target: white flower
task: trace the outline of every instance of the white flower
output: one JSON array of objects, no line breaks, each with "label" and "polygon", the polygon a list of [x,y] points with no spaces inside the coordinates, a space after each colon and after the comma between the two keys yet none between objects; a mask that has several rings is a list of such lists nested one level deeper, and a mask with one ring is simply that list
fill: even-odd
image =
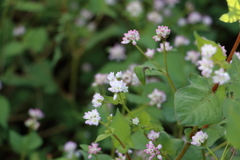
[{"label": "white flower", "polygon": [[37,119],[41,119],[45,116],[43,112],[39,109],[34,109],[30,108],[28,111],[29,115],[33,118]]},{"label": "white flower", "polygon": [[227,51],[225,48],[225,46],[221,46],[220,44],[217,46],[221,47],[222,51],[224,56],[228,56],[226,55]]},{"label": "white flower", "polygon": [[89,10],[85,9],[82,9],[80,12],[81,17],[82,17],[86,20],[88,20],[92,18],[93,17],[93,13]]},{"label": "white flower", "polygon": [[13,35],[17,37],[17,36],[21,36],[21,35],[25,34],[26,30],[24,26],[22,25],[20,25],[16,27],[13,29]]},{"label": "white flower", "polygon": [[153,12],[149,12],[147,15],[147,17],[148,21],[152,22],[156,24],[158,24],[162,22],[163,20],[162,16],[157,12],[155,11],[151,11]]},{"label": "white flower", "polygon": [[175,37],[174,44],[177,48],[178,47],[182,45],[188,45],[190,43],[189,39],[186,38],[186,37],[179,35]]},{"label": "white flower", "polygon": [[156,42],[161,40],[165,40],[169,35],[171,31],[167,26],[158,26],[157,30],[156,28],[156,34],[158,34],[152,37]]},{"label": "white flower", "polygon": [[198,61],[199,66],[198,69],[202,71],[202,74],[203,76],[208,78],[208,76],[209,78],[212,72],[212,69],[214,65],[213,61],[206,58],[201,58],[203,59]]},{"label": "white flower", "polygon": [[110,72],[107,77],[107,79],[111,82],[116,80],[116,78],[114,74],[114,72]]},{"label": "white flower", "polygon": [[117,72],[116,77],[117,79],[121,79],[122,77],[122,72],[120,71],[121,72]]},{"label": "white flower", "polygon": [[108,83],[107,76],[109,75],[105,74],[103,74],[99,73],[95,75],[95,81],[96,85],[102,85]]},{"label": "white flower", "polygon": [[202,17],[202,20],[203,24],[208,25],[206,26],[210,26],[212,23],[212,18],[209,16],[206,15]]},{"label": "white flower", "polygon": [[179,19],[178,20],[178,26],[185,26],[187,24],[187,20],[185,18],[181,18]]},{"label": "white flower", "polygon": [[225,73],[223,68],[219,68],[221,69],[217,70],[214,72],[215,74],[212,78],[214,83],[217,84],[215,83],[219,83],[219,85],[223,85],[224,84],[230,80],[230,77],[228,73],[226,71]]},{"label": "white flower", "polygon": [[163,9],[164,5],[165,7],[165,2],[161,0],[154,0],[153,4],[153,8],[158,11],[162,9]]},{"label": "white flower", "polygon": [[155,50],[153,49],[149,49],[149,47],[145,53],[146,56],[150,58],[152,58],[154,56],[155,52]]},{"label": "white flower", "polygon": [[150,94],[148,96],[150,99],[150,103],[148,104],[153,105],[155,105],[156,104],[158,108],[160,108],[162,103],[166,101],[166,94],[164,92],[157,89],[153,89],[155,90]]},{"label": "white flower", "polygon": [[198,63],[197,62],[200,56],[200,53],[196,51],[192,50],[190,50],[189,52],[188,50],[186,57],[185,55],[185,60],[190,61],[192,61],[190,62],[196,65],[198,65]]},{"label": "white flower", "polygon": [[218,49],[210,44],[203,44],[205,45],[201,47],[201,53],[204,58],[211,58],[213,54],[214,55],[216,52],[217,50]]},{"label": "white flower", "polygon": [[[166,51],[170,51],[173,47],[169,45],[171,44],[169,42],[165,42],[165,49]],[[160,43],[160,48],[155,49],[159,52],[164,52],[164,47],[163,43]]]},{"label": "white flower", "polygon": [[133,1],[129,3],[126,8],[127,12],[129,12],[132,17],[138,17],[142,12],[142,6],[140,2],[138,1]]},{"label": "white flower", "polygon": [[96,93],[93,97],[93,98],[92,102],[94,107],[100,107],[101,106],[104,99],[105,98],[98,93]]},{"label": "white flower", "polygon": [[153,141],[157,139],[158,137],[159,139],[159,136],[160,132],[155,132],[154,130],[150,130],[152,131],[148,134],[147,138],[148,136],[148,140],[149,139]]},{"label": "white flower", "polygon": [[109,5],[115,5],[116,4],[116,0],[105,0],[105,3]]},{"label": "white flower", "polygon": [[189,23],[192,24],[194,24],[200,22],[202,19],[202,17],[200,13],[195,11],[193,12],[192,12],[188,15],[188,19],[187,17]]},{"label": "white flower", "polygon": [[74,151],[76,149],[77,145],[76,143],[72,141],[69,141],[65,143],[64,147],[64,151],[67,152]]},{"label": "white flower", "polygon": [[88,159],[90,159],[94,153],[94,155],[95,155],[102,150],[101,149],[101,148],[97,146],[100,144],[96,143],[92,143],[92,145],[88,146],[88,150],[89,148],[88,152],[89,154]]},{"label": "white flower", "polygon": [[85,119],[87,119],[85,123],[91,125],[96,125],[97,126],[98,125],[100,120],[101,120],[100,114],[98,113],[97,109],[93,109],[92,111],[85,112],[85,115],[82,117]]},{"label": "white flower", "polygon": [[116,44],[108,50],[109,52],[109,59],[112,60],[120,61],[126,59],[125,48],[123,45],[120,44]]},{"label": "white flower", "polygon": [[125,85],[127,84],[122,81],[124,80],[117,81],[119,80],[113,80],[115,81],[111,81],[110,84],[111,87],[107,89],[110,91],[114,93],[118,93],[123,92],[125,93],[128,92],[128,87]]},{"label": "white flower", "polygon": [[25,126],[30,128],[34,130],[36,130],[40,127],[40,123],[34,118],[30,118],[28,119],[24,122]]},{"label": "white flower", "polygon": [[136,117],[132,119],[132,123],[135,125],[138,125],[139,121],[138,117]]},{"label": "white flower", "polygon": [[207,133],[205,133],[201,131],[197,132],[192,138],[192,142],[191,143],[192,145],[201,146],[201,144],[202,144],[206,141],[208,137]]},{"label": "white flower", "polygon": [[140,35],[138,31],[134,29],[135,30],[131,30],[127,32],[129,33],[124,33],[124,37],[122,38],[122,42],[120,43],[124,44],[127,44],[131,42],[132,40],[132,44],[135,45],[136,45],[138,40],[140,40]]}]

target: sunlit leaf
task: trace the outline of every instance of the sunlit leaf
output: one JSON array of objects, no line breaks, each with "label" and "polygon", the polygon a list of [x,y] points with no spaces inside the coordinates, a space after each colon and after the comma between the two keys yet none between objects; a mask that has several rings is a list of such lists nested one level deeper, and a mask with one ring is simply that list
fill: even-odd
[{"label": "sunlit leaf", "polygon": [[240,1],[238,0],[227,0],[227,1],[229,12],[224,14],[220,17],[220,20],[226,23],[232,23],[238,21],[240,18]]}]

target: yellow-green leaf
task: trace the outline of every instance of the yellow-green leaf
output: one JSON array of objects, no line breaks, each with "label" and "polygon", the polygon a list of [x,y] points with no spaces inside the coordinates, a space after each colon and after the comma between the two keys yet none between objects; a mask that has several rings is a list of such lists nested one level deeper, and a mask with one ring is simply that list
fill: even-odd
[{"label": "yellow-green leaf", "polygon": [[240,0],[227,0],[229,12],[224,14],[220,17],[220,20],[226,23],[232,23],[238,21],[240,18]]}]

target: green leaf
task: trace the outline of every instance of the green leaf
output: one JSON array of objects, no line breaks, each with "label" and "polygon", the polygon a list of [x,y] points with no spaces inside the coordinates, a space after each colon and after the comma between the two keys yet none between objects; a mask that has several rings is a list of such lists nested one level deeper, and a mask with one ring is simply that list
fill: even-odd
[{"label": "green leaf", "polygon": [[1,96],[0,97],[0,123],[5,129],[7,126],[8,118],[10,111],[10,105],[8,101],[5,97]]},{"label": "green leaf", "polygon": [[194,33],[195,40],[196,38],[198,48],[201,53],[201,47],[205,45],[203,44],[210,44],[215,47],[217,48],[217,50],[215,54],[210,58],[213,60],[220,61],[224,61],[226,58],[226,56],[224,56],[222,51],[221,47],[220,47],[214,42],[201,37],[201,36],[198,35],[196,31]]},{"label": "green leaf", "polygon": [[191,140],[190,135],[192,131],[192,128],[187,128],[184,130],[184,134],[187,141],[190,142]]},{"label": "green leaf", "polygon": [[240,4],[239,0],[227,0],[229,12],[222,15],[219,19],[224,22],[227,23],[232,23],[238,21],[240,18]]},{"label": "green leaf", "polygon": [[90,145],[84,144],[80,144],[80,146],[84,151],[88,151],[89,150],[88,146]]},{"label": "green leaf", "polygon": [[42,140],[36,132],[31,132],[28,134],[24,136],[20,135],[16,132],[14,131],[10,131],[10,143],[13,149],[18,153],[33,151],[34,150],[41,146],[42,142]]},{"label": "green leaf", "polygon": [[185,125],[186,126],[194,126],[210,124],[215,124],[221,121],[223,117],[222,104],[223,101],[225,96],[225,90],[224,86],[219,86],[219,87],[216,93],[213,93],[211,89],[212,85],[208,83],[207,79],[198,75],[190,74],[189,79],[191,85],[180,89],[175,93],[175,101],[174,99],[175,109],[176,115],[181,124]]},{"label": "green leaf", "polygon": [[13,41],[9,43],[4,47],[3,52],[5,56],[5,57],[9,57],[19,55],[23,53],[25,49],[25,47],[21,42],[15,41]]},{"label": "green leaf", "polygon": [[130,137],[131,133],[131,128],[129,123],[123,115],[117,110],[116,114],[113,119],[111,125],[110,123],[110,127],[114,128],[114,133],[121,141],[126,147],[127,148],[123,149],[119,142],[112,136],[114,144],[115,147],[119,149],[119,152],[125,153],[128,149],[130,145],[131,147],[132,142]]},{"label": "green leaf", "polygon": [[146,149],[146,145],[148,142],[148,140],[142,132],[138,131],[134,133],[131,135],[131,138],[133,142],[135,145],[134,149],[141,150],[142,150]]},{"label": "green leaf", "polygon": [[219,125],[221,124],[214,124],[216,125],[212,125],[205,129],[203,129],[203,132],[206,132],[208,134],[208,138],[206,142],[205,141],[205,146],[210,147],[220,138],[224,135],[225,128],[221,126]]},{"label": "green leaf", "polygon": [[110,134],[102,134],[100,135],[96,138],[95,143],[96,143],[105,139],[110,136],[112,135]]},{"label": "green leaf", "polygon": [[147,104],[149,102],[149,98],[144,96],[136,95],[137,94],[128,93],[127,98],[129,102],[139,104]]},{"label": "green leaf", "polygon": [[226,87],[228,92],[228,96],[231,98],[236,99],[236,98],[240,98],[240,89],[239,91],[240,85],[240,61],[236,55],[233,55],[232,64],[231,68],[227,69],[226,72],[228,72],[230,77],[231,77],[230,81],[227,83]]},{"label": "green leaf", "polygon": [[109,96],[103,95],[104,99],[103,103],[106,104],[107,103],[111,103],[115,105],[119,104],[118,103],[118,100],[116,99],[117,100],[113,100],[113,97]]},{"label": "green leaf", "polygon": [[161,130],[159,138],[159,142],[162,146],[161,152],[165,155],[169,155],[173,156],[177,155],[178,151],[183,144],[183,140],[177,139],[170,139],[169,135],[166,132],[162,131]]},{"label": "green leaf", "polygon": [[48,34],[45,28],[36,28],[38,29],[33,29],[29,30],[25,36],[24,37],[24,43],[27,48],[33,50],[33,51],[38,53],[41,52],[44,48],[44,47],[47,42],[48,38]]},{"label": "green leaf", "polygon": [[134,71],[137,76],[139,80],[142,84],[143,85],[147,84],[146,83],[145,69],[147,69],[143,66],[135,66],[134,69]]},{"label": "green leaf", "polygon": [[18,1],[15,6],[15,9],[23,11],[36,12],[40,12],[44,11],[44,7],[45,8],[41,3],[32,2],[28,2]]},{"label": "green leaf", "polygon": [[240,119],[240,112],[239,105],[240,107],[240,102],[237,102],[231,99],[228,99],[225,107],[227,108],[227,120],[226,135],[227,139],[236,149],[240,149],[240,141],[239,137],[240,133],[240,129],[239,125]]}]

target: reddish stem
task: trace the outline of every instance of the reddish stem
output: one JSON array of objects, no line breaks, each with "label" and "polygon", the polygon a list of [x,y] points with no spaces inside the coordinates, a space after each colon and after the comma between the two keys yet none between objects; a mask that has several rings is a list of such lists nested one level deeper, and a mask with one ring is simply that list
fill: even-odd
[{"label": "reddish stem", "polygon": [[[232,55],[233,57],[234,53],[236,50],[239,44],[240,40],[240,33],[239,31],[238,36],[230,53],[226,61],[227,61],[229,64],[232,59]],[[212,88],[212,92],[215,92],[217,89],[219,85],[218,82],[216,85],[215,83],[213,87]]]}]

